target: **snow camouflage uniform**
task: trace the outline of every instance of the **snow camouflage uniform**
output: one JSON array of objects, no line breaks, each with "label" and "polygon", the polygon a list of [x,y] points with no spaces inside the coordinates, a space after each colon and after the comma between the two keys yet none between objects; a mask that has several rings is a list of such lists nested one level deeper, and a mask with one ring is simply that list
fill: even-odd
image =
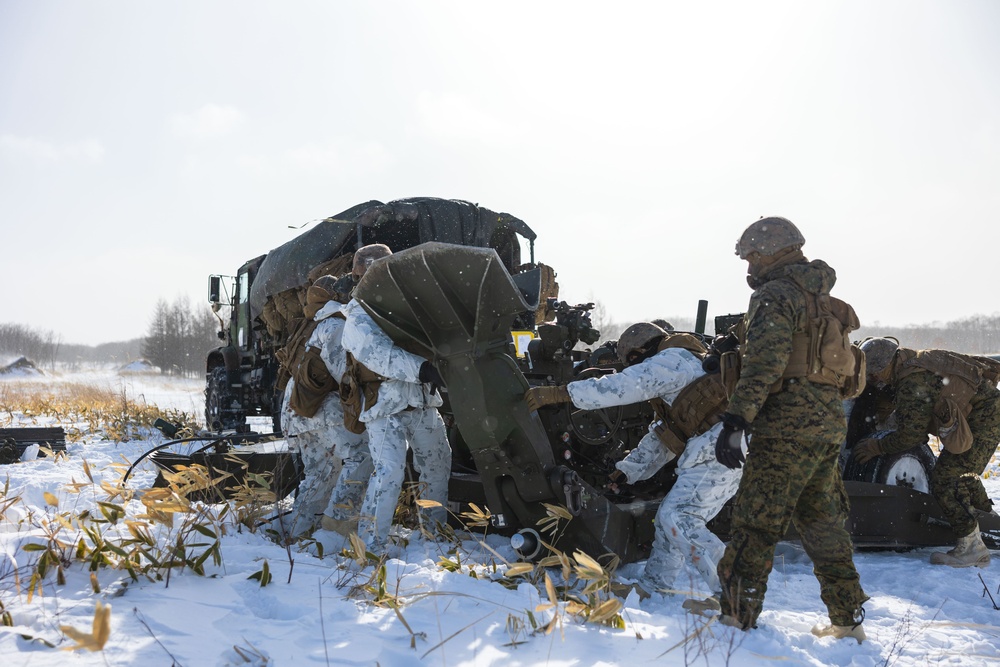
[{"label": "snow camouflage uniform", "polygon": [[[290,533],[293,538],[317,527],[322,514],[346,520],[345,508],[358,507],[371,467],[365,436],[352,433],[345,428],[342,408],[337,393],[327,394],[314,417],[303,417],[290,408],[290,399],[295,380],[289,380],[284,394],[281,418],[282,429],[289,441],[289,450],[300,455],[305,477],[298,487],[292,509],[292,526]],[[305,346],[319,349],[322,360],[333,377],[340,378],[345,370],[344,352],[340,342],[345,320],[334,316],[343,306],[335,301],[330,301],[314,315],[318,324]]]},{"label": "snow camouflage uniform", "polygon": [[[710,593],[721,590],[716,569],[725,545],[705,526],[737,491],[742,471],[728,469],[715,460],[714,445],[722,425],[717,424],[706,432],[689,439],[678,461],[676,482],[662,502],[656,516],[653,549],[638,583],[647,591],[670,590],[688,558],[708,585]],[[589,410],[638,402],[658,397],[671,405],[685,385],[704,375],[701,360],[687,350],[675,347],[665,349],[640,363],[626,367],[619,373],[571,382],[566,387],[575,406]],[[661,442],[650,426],[650,430],[631,453],[615,466],[627,476],[628,483],[635,483],[651,476],[676,457]]]},{"label": "snow camouflage uniform", "polygon": [[813,383],[801,378],[787,378],[776,393],[768,393],[789,363],[793,334],[807,329],[808,309],[804,292],[828,295],[837,278],[833,269],[820,260],[809,262],[799,255],[774,265],[758,280],[745,317],[746,331],[741,374],[726,412],[744,418],[752,430],[747,458],[734,507],[731,538],[717,570],[722,586],[721,613],[738,621],[746,628],[753,627],[762,609],[776,543],[785,537],[790,521],[796,529],[811,560],[833,625],[856,626],[861,606],[867,600],[853,562],[851,536],[844,527],[850,504],[840,475],[839,452],[846,435],[846,417],[838,386]]},{"label": "snow camouflage uniform", "polygon": [[[1000,442],[1000,389],[984,379],[970,402],[972,409],[966,420],[974,438],[971,449],[959,455],[942,449],[930,477],[931,492],[940,505],[953,530],[956,537],[963,537],[973,532],[978,526],[975,510],[990,512],[993,504],[983,485],[981,477]],[[884,454],[892,454],[907,450],[916,444],[927,442],[935,406],[944,386],[942,377],[929,370],[920,369],[906,374],[894,381],[896,429],[878,440],[878,449]],[[912,351],[901,349],[899,353],[915,355]]]},{"label": "snow camouflage uniform", "polygon": [[347,319],[343,336],[343,346],[359,362],[372,371],[385,377],[378,390],[377,401],[372,405],[365,405],[359,419],[365,423],[374,471],[362,505],[358,534],[370,549],[381,550],[386,544],[405,473],[407,448],[412,448],[414,466],[420,475],[422,499],[440,502],[440,506],[426,511],[427,519],[444,523],[446,519],[447,494],[452,458],[443,420],[437,409],[442,403],[441,395],[430,393],[429,385],[419,382],[419,370],[425,360],[395,345],[355,299],[343,309]]}]

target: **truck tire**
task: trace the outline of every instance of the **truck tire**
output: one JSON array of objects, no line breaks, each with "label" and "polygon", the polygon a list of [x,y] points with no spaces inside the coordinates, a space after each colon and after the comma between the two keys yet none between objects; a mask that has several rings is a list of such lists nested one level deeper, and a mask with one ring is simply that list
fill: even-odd
[{"label": "truck tire", "polygon": [[228,374],[224,366],[219,366],[212,369],[207,378],[205,409],[205,416],[206,428],[212,431],[220,431],[235,428],[232,417],[226,414],[225,409],[232,402],[232,397],[228,381]]}]

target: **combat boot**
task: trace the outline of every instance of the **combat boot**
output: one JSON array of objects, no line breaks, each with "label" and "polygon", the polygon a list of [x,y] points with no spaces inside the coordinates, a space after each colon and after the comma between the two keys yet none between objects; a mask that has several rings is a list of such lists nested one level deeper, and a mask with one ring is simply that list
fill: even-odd
[{"label": "combat boot", "polygon": [[690,613],[705,616],[709,616],[708,612],[721,611],[721,605],[717,596],[711,596],[703,600],[687,599],[682,603],[682,607]]},{"label": "combat boot", "polygon": [[720,623],[727,626],[736,628],[740,630],[745,630],[747,629],[745,625],[734,617],[727,615],[723,614],[718,617]]},{"label": "combat boot", "polygon": [[862,625],[859,623],[855,625],[848,625],[844,626],[831,624],[825,625],[817,625],[812,630],[812,634],[818,637],[832,637],[836,639],[851,638],[856,639],[859,645],[867,638]]},{"label": "combat boot", "polygon": [[973,532],[966,536],[958,538],[955,548],[947,552],[938,552],[931,554],[930,564],[946,565],[957,568],[973,566],[983,568],[989,566],[991,558],[990,553],[982,539],[978,526]]},{"label": "combat boot", "polygon": [[335,532],[345,537],[357,532],[358,524],[358,520],[338,520],[324,514],[322,515],[320,524],[322,529]]},{"label": "combat boot", "polygon": [[634,591],[638,596],[641,602],[651,597],[651,593],[638,583],[627,584],[616,582],[611,582],[609,587],[611,592],[624,600]]}]

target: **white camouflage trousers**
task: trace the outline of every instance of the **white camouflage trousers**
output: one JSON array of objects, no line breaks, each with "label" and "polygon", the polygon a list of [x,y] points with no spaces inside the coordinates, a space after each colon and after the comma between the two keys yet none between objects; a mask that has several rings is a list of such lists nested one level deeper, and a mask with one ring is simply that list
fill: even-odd
[{"label": "white camouflage trousers", "polygon": [[367,489],[374,468],[368,445],[367,432],[356,437],[357,441],[338,443],[336,451],[342,462],[342,468],[330,496],[329,502],[324,512],[328,516],[340,521],[352,521],[358,518],[362,501]]},{"label": "white camouflage trousers", "polygon": [[718,424],[707,432],[689,440],[678,462],[676,482],[662,502],[656,516],[653,549],[638,583],[649,592],[673,589],[675,580],[683,568],[686,560],[690,561],[714,594],[722,590],[716,569],[725,549],[724,543],[705,526],[737,491],[743,469],[730,470],[716,461],[715,444],[722,425]]},{"label": "white camouflage trousers", "polygon": [[446,520],[447,493],[451,467],[451,452],[443,419],[436,408],[417,408],[396,413],[367,423],[368,442],[374,469],[361,510],[358,533],[370,550],[378,551],[385,548],[405,474],[407,448],[412,448],[414,468],[418,471],[423,488],[421,498],[438,502],[442,506],[423,513],[428,519],[442,522]]},{"label": "white camouflage trousers", "polygon": [[336,455],[333,439],[335,435],[332,429],[319,429],[299,433],[288,438],[289,450],[300,455],[304,471],[304,478],[297,489],[291,512],[291,526],[289,534],[292,538],[318,527],[322,514],[327,507],[335,484],[341,471],[342,460]]}]

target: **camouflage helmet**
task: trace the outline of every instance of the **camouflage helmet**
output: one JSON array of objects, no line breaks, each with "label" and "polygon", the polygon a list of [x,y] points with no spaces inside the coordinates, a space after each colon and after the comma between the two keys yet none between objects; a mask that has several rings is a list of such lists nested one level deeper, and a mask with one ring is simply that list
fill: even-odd
[{"label": "camouflage helmet", "polygon": [[896,352],[899,348],[899,342],[895,338],[887,337],[873,337],[865,340],[859,346],[865,357],[867,372],[869,376],[877,375],[886,369],[890,364]]},{"label": "camouflage helmet", "polygon": [[630,365],[629,357],[632,353],[643,351],[654,341],[667,335],[663,329],[651,322],[639,322],[630,326],[622,332],[617,343],[617,352],[619,360],[626,366]]},{"label": "camouflage helmet", "polygon": [[747,259],[750,254],[756,252],[763,256],[772,256],[784,249],[802,245],[806,242],[798,228],[790,221],[782,217],[766,217],[752,223],[743,233],[736,245],[736,254],[742,259]]},{"label": "camouflage helmet", "polygon": [[322,275],[313,282],[313,286],[320,288],[327,292],[332,294],[335,290],[334,288],[337,281],[337,277],[330,275]]},{"label": "camouflage helmet", "polygon": [[[349,273],[339,278],[330,274],[319,277],[315,280],[310,288],[320,288],[328,294],[328,300],[332,299],[342,303],[347,303],[350,299],[351,289],[354,283]],[[343,280],[347,277],[347,281]]]},{"label": "camouflage helmet", "polygon": [[372,262],[392,254],[391,248],[384,244],[369,244],[358,249],[353,256],[353,273],[358,276],[362,276]]}]

